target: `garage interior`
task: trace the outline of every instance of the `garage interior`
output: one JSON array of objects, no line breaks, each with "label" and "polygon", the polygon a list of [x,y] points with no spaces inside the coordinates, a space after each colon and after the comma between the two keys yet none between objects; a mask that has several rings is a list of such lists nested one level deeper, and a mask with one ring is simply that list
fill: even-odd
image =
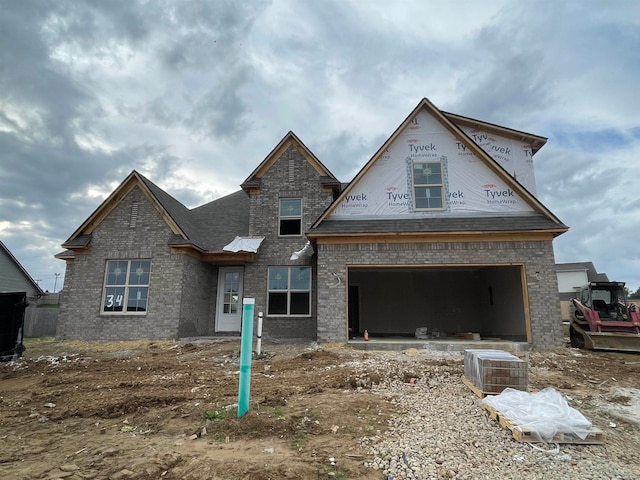
[{"label": "garage interior", "polygon": [[361,338],[366,329],[370,336],[385,337],[416,338],[416,330],[420,329],[427,339],[455,339],[470,333],[478,333],[482,339],[495,339],[522,342],[527,342],[527,320],[523,284],[523,265],[466,265],[462,266],[353,266],[348,268],[348,322],[350,339]]}]

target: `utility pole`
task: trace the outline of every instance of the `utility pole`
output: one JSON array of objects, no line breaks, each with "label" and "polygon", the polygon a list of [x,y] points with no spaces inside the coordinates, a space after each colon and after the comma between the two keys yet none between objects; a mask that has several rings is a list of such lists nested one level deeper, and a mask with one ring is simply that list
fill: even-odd
[{"label": "utility pole", "polygon": [[58,277],[61,274],[59,273],[54,273],[55,277],[53,293],[57,292],[56,291],[56,289]]}]

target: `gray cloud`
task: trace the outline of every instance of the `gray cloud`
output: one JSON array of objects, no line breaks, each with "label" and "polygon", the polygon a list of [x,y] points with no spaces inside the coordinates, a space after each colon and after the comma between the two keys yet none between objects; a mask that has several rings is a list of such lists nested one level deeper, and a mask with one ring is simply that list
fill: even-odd
[{"label": "gray cloud", "polygon": [[512,1],[457,5],[412,2],[391,6],[387,2],[299,1],[258,2],[210,1],[18,1],[0,11],[0,193],[0,237],[32,274],[53,279],[52,271],[63,271],[63,263],[52,258],[61,244],[134,167],[191,207],[232,191],[291,129],[341,181],[348,181],[376,151],[423,96],[442,109],[549,137],[549,142],[535,157],[539,198],[572,229],[555,241],[557,261],[591,261],[613,278],[627,281],[635,290],[639,284],[637,243],[640,206],[637,193],[640,117],[636,92],[640,79],[640,30],[634,22],[640,17],[640,4],[632,1],[536,2]]},{"label": "gray cloud", "polygon": [[242,136],[246,129],[248,123],[244,118],[246,110],[241,94],[237,89],[247,82],[249,74],[245,69],[241,68],[235,71],[227,72],[227,76],[214,84],[206,94],[195,102],[190,115],[185,121],[185,125],[204,137],[228,137],[234,139]]}]

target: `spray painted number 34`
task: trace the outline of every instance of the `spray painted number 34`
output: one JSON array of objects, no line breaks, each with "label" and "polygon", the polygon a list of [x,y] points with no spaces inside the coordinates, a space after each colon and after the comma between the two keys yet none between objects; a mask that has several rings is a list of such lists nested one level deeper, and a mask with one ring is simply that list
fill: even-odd
[{"label": "spray painted number 34", "polygon": [[116,306],[122,306],[123,299],[123,295],[112,295],[110,294],[106,296],[106,306],[107,308],[111,308],[115,305]]}]

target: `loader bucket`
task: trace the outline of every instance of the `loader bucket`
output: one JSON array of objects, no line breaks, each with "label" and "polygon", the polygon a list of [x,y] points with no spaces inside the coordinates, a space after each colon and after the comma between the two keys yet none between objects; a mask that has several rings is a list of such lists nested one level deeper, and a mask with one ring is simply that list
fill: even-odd
[{"label": "loader bucket", "polygon": [[640,352],[640,335],[636,334],[626,333],[589,332],[584,332],[585,342],[585,347],[589,349],[600,350],[607,350],[629,352]]}]

